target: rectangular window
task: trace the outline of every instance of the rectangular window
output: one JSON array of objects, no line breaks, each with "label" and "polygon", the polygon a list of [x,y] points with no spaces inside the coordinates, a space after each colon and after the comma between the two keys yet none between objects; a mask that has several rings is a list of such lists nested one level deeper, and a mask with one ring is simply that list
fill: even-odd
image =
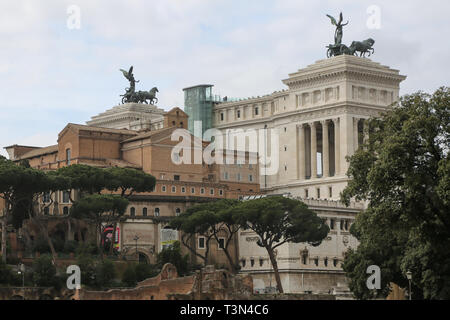
[{"label": "rectangular window", "polygon": [[309,196],[309,194],[308,189],[305,189],[305,198],[308,198]]},{"label": "rectangular window", "polygon": [[320,188],[317,188],[317,198],[320,199]]},{"label": "rectangular window", "polygon": [[344,226],[344,221],[342,220],[340,220],[340,230],[343,230]]},{"label": "rectangular window", "polygon": [[62,203],[70,203],[70,192],[68,191],[63,191],[63,196]]},{"label": "rectangular window", "polygon": [[43,196],[43,202],[46,203],[50,202],[50,194],[49,192],[45,192]]},{"label": "rectangular window", "polygon": [[214,195],[214,189],[211,188],[210,191],[210,195]]},{"label": "rectangular window", "polygon": [[176,187],[174,186],[173,185],[171,189],[172,193],[175,193],[176,191]]},{"label": "rectangular window", "polygon": [[174,175],[174,179],[175,181],[179,181],[180,179],[180,175]]},{"label": "rectangular window", "polygon": [[162,192],[166,192],[166,186],[162,186],[161,189]]},{"label": "rectangular window", "polygon": [[203,194],[205,193],[205,189],[203,188],[201,188],[200,193]]},{"label": "rectangular window", "polygon": [[329,197],[332,198],[332,187],[329,187]]},{"label": "rectangular window", "polygon": [[198,249],[205,249],[205,238],[203,237],[199,237],[198,240]]},{"label": "rectangular window", "polygon": [[240,110],[237,110],[237,118],[240,118]]},{"label": "rectangular window", "polygon": [[255,107],[254,111],[255,109],[255,115],[258,115],[258,110],[259,112],[258,107]]},{"label": "rectangular window", "polygon": [[191,189],[191,194],[194,194],[195,193],[195,189],[193,186]]},{"label": "rectangular window", "polygon": [[185,193],[186,192],[186,188],[184,187],[182,187],[181,190],[182,193]]},{"label": "rectangular window", "polygon": [[220,117],[221,121],[225,120],[224,119],[224,114],[222,113],[221,112]]},{"label": "rectangular window", "polygon": [[223,191],[221,188],[219,191],[219,195],[222,196],[223,195]]},{"label": "rectangular window", "polygon": [[335,226],[335,219],[330,219],[330,229],[333,230],[334,230]]},{"label": "rectangular window", "polygon": [[240,181],[241,179],[241,174],[239,173],[237,173],[237,180]]},{"label": "rectangular window", "polygon": [[224,172],[224,180],[228,180],[228,172]]},{"label": "rectangular window", "polygon": [[249,177],[249,181],[252,182],[253,182],[253,177],[250,173]]}]

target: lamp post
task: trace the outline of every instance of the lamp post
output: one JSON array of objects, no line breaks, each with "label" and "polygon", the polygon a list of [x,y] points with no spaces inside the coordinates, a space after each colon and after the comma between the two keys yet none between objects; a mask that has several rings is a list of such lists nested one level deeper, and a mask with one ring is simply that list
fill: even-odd
[{"label": "lamp post", "polygon": [[19,263],[18,270],[18,274],[21,275],[22,275],[22,286],[24,289],[25,283],[25,266],[22,262],[20,265]]},{"label": "lamp post", "polygon": [[409,284],[409,300],[411,300],[411,284],[412,276],[412,272],[408,270],[406,273],[406,276],[408,280]]},{"label": "lamp post", "polygon": [[138,257],[137,242],[139,240],[139,236],[138,235],[134,235],[136,236],[132,239],[135,241],[136,256],[136,259],[139,260]]}]

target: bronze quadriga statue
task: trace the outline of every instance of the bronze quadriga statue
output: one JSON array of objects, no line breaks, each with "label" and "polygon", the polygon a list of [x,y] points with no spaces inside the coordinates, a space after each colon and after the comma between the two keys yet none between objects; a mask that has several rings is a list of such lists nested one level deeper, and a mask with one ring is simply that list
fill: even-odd
[{"label": "bronze quadriga statue", "polygon": [[156,92],[159,92],[157,87],[153,87],[150,91],[135,91],[135,84],[140,81],[135,80],[133,73],[133,67],[132,65],[128,71],[120,69],[124,76],[130,83],[130,87],[125,89],[125,94],[121,95],[122,99],[122,104],[127,103],[138,103],[153,104],[158,102],[158,99],[156,97]]},{"label": "bronze quadriga statue", "polygon": [[342,24],[343,18],[342,11],[339,16],[339,22],[333,16],[327,15],[330,19],[332,24],[336,26],[335,35],[334,37],[335,43],[327,46],[327,58],[344,54],[351,55],[358,55],[358,51],[361,57],[364,57],[367,52],[369,56],[374,53],[373,44],[376,42],[370,38],[366,40],[362,41],[353,41],[349,47],[342,43],[343,33],[343,27],[347,25],[348,21],[344,24]]}]

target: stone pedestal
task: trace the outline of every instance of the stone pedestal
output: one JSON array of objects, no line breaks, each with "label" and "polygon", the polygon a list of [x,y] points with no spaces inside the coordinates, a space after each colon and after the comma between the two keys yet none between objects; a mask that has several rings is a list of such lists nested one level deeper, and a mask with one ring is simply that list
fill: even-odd
[{"label": "stone pedestal", "polygon": [[104,112],[92,117],[91,120],[86,122],[86,124],[92,126],[116,129],[122,129],[137,130],[150,129],[154,130],[163,128],[164,114],[165,111],[154,105],[143,104],[139,103],[128,103],[116,106]]}]

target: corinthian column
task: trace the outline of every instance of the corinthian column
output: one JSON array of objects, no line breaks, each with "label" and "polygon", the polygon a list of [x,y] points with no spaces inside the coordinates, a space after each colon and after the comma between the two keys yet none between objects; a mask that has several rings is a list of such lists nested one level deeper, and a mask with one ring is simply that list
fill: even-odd
[{"label": "corinthian column", "polygon": [[358,123],[359,119],[355,117],[354,119],[353,117],[353,140],[354,150],[355,152],[358,148],[358,141],[359,143],[358,134]]},{"label": "corinthian column", "polygon": [[327,120],[323,120],[325,121],[321,121],[322,127],[322,146],[323,166],[323,177],[329,177],[330,173],[329,166],[329,147],[328,128],[328,124]]},{"label": "corinthian column", "polygon": [[335,156],[334,154],[335,162],[335,176],[339,175],[340,173],[340,147],[339,149],[340,143],[340,134],[338,118],[336,118],[332,120],[334,124],[334,140]]},{"label": "corinthian column", "polygon": [[311,130],[311,179],[316,178],[317,178],[317,144],[316,129],[315,124],[316,123],[313,122],[309,123]]},{"label": "corinthian column", "polygon": [[299,175],[299,179],[301,180],[305,180],[305,168],[306,164],[305,139],[305,125],[301,123],[298,127],[298,136],[299,142],[298,146],[299,146],[297,157],[298,157]]}]

